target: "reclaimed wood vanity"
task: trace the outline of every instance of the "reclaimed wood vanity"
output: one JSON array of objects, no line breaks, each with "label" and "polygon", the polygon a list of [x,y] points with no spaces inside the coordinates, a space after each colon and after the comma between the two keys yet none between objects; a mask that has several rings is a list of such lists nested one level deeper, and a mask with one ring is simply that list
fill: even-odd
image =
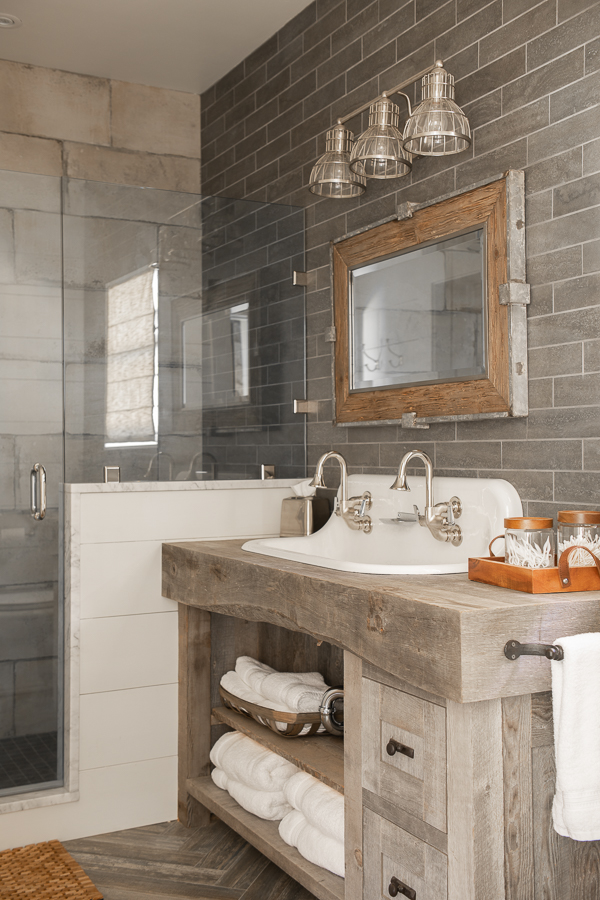
[{"label": "reclaimed wood vanity", "polygon": [[[600,900],[600,841],[581,843],[557,835],[552,828],[551,808],[554,791],[554,759],[549,661],[535,656],[507,661],[502,651],[507,640],[550,643],[562,636],[600,629],[600,592],[531,595],[470,582],[465,574],[418,577],[352,574],[246,553],[240,540],[163,544],[163,595],[179,602],[180,639],[179,750],[179,819],[187,825],[201,824],[212,811],[321,900],[388,900],[393,878],[427,900]],[[280,839],[276,825],[245,812],[210,780],[209,750],[225,726],[242,731],[345,794],[346,881],[309,863]],[[239,655],[249,653],[283,670],[320,669],[331,684],[342,679],[342,650],[345,697],[345,737],[280,738],[264,727],[218,705],[218,681]]]}]

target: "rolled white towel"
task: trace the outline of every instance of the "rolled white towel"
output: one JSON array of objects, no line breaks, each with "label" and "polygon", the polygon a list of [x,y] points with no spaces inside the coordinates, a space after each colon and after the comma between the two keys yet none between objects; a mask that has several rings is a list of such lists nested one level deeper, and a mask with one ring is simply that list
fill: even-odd
[{"label": "rolled white towel", "polygon": [[[295,714],[297,711],[283,703],[276,703],[264,697],[249,687],[235,671],[230,671],[222,676],[220,683],[223,688],[241,700],[270,709]],[[311,725],[306,725],[299,734],[301,735],[307,733],[310,729]],[[285,731],[286,727],[285,723],[277,723],[278,730]],[[323,732],[327,729],[320,725],[319,732]]]},{"label": "rolled white towel", "polygon": [[243,656],[236,659],[235,671],[246,684],[253,690],[261,694],[260,688],[262,683],[267,676],[275,672],[276,670],[267,665],[247,656]]},{"label": "rolled white towel", "polygon": [[320,830],[324,836],[331,837],[342,845],[344,841],[344,796],[318,780],[306,772],[300,771],[288,780],[283,789],[286,799],[291,806],[302,813],[310,825]]},{"label": "rolled white towel", "polygon": [[299,673],[281,673],[250,657],[238,657],[235,671],[247,686],[275,704],[277,709],[295,712],[318,712],[322,697],[328,686],[319,672]]},{"label": "rolled white towel", "polygon": [[237,732],[230,732],[220,737],[210,752],[210,759],[215,766],[225,771],[229,777],[257,790],[266,791],[282,791],[288,780],[300,771],[297,767],[277,754],[263,747],[247,736]]},{"label": "rolled white towel", "polygon": [[290,812],[291,808],[285,799],[282,791],[263,791],[252,788],[228,776],[226,772],[216,767],[211,774],[214,783],[220,788],[227,791],[232,798],[242,807],[249,812],[261,818],[273,821],[280,820]]},{"label": "rolled white towel", "polygon": [[301,855],[309,861],[341,877],[345,877],[344,850],[344,845],[330,836],[326,836],[318,829],[312,826],[301,812],[297,810],[293,810],[282,819],[279,826],[279,833],[283,840],[290,845],[296,847]]}]

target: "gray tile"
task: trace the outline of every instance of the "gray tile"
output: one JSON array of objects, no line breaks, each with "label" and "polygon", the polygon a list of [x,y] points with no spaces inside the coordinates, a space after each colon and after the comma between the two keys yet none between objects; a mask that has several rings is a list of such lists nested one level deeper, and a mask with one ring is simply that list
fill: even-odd
[{"label": "gray tile", "polygon": [[582,440],[561,440],[549,439],[541,441],[532,440],[524,441],[505,441],[502,445],[502,462],[503,468],[510,469],[558,470],[582,469]]},{"label": "gray tile", "polygon": [[384,46],[379,50],[364,59],[363,61],[349,69],[346,75],[347,90],[351,91],[363,85],[368,79],[376,77],[391,66],[396,62],[396,49],[393,42]]},{"label": "gray tile", "polygon": [[[545,284],[563,279],[574,278],[580,275],[582,270],[582,255],[581,246],[578,245],[527,259],[527,280],[532,284]],[[555,290],[555,309],[559,309],[556,305],[556,292],[558,286]]]},{"label": "gray tile", "polygon": [[553,472],[529,470],[524,471],[503,469],[486,473],[488,477],[502,478],[514,486],[523,502],[528,500],[541,501],[551,501],[553,497]]},{"label": "gray tile", "polygon": [[[531,349],[528,355],[529,378],[540,378],[551,376],[579,374],[583,371],[582,366],[582,350],[583,346],[581,342],[559,346]],[[598,361],[600,364],[600,346],[598,352]]]},{"label": "gray tile", "polygon": [[362,60],[362,44],[360,38],[351,44],[341,49],[323,63],[317,70],[317,86],[321,87],[333,79],[344,73],[350,68]]},{"label": "gray tile", "polygon": [[[490,173],[501,173],[510,168],[525,168],[527,160],[527,139],[522,139],[459,165],[456,171],[456,183],[457,189],[466,187],[478,181],[490,176]],[[457,164],[461,158],[462,154],[458,154],[456,158]]]},{"label": "gray tile", "polygon": [[[417,24],[405,31],[398,37],[397,50],[397,58],[400,60],[420,49],[423,45],[428,43],[444,33],[450,34],[449,30],[455,25],[455,9],[454,2],[447,3],[438,8],[434,14],[425,19],[421,19]],[[469,40],[458,46],[454,46],[445,56],[449,56],[473,42]]]},{"label": "gray tile", "polygon": [[481,440],[494,441],[511,439],[516,440],[525,438],[527,431],[527,418],[517,418],[503,417],[503,418],[457,423],[457,437],[459,441],[477,441]]},{"label": "gray tile", "polygon": [[587,175],[591,173],[600,171],[600,139],[596,139],[586,144],[583,148],[583,174]]},{"label": "gray tile", "polygon": [[436,466],[444,468],[459,468],[496,469],[501,467],[501,443],[497,441],[476,441],[472,442],[461,441],[450,443],[436,445]]},{"label": "gray tile", "polygon": [[600,204],[600,172],[569,183],[561,187],[554,189],[554,216],[556,217],[571,213],[575,211]]},{"label": "gray tile", "polygon": [[[483,37],[496,29],[501,25],[502,17],[502,9],[501,0],[497,0],[469,18],[461,22],[436,40],[436,55],[443,59],[448,58],[462,49],[479,40]],[[510,47],[505,53],[514,48]],[[485,63],[480,59],[481,65]]]},{"label": "gray tile", "polygon": [[592,439],[583,441],[584,455],[584,470],[600,471],[600,439]]},{"label": "gray tile", "polygon": [[556,122],[581,111],[598,105],[598,94],[600,83],[600,71],[581,79],[551,95],[550,99],[551,121]]},{"label": "gray tile", "polygon": [[[380,2],[380,15],[377,23],[373,22],[372,27],[365,31],[363,38],[363,45],[365,56],[369,55],[415,25],[415,4],[413,0],[400,6],[398,0],[393,1],[393,10],[385,10],[382,18]],[[387,15],[384,13],[392,13]]]},{"label": "gray tile", "polygon": [[548,190],[537,194],[531,194],[526,197],[526,210],[525,221],[530,225],[549,220],[552,218],[552,191]]},{"label": "gray tile", "polygon": [[559,22],[572,17],[582,10],[594,5],[590,0],[558,0],[558,20]]},{"label": "gray tile", "polygon": [[553,405],[553,383],[551,378],[546,379],[538,379],[530,381],[528,394],[529,396],[528,401],[530,410],[537,409],[551,408]]},{"label": "gray tile", "polygon": [[337,54],[357,40],[361,39],[378,19],[378,2],[375,0],[369,4],[367,0],[363,0],[359,10],[351,10],[356,13],[345,23],[332,32],[331,36],[332,48],[332,53]]},{"label": "gray tile", "polygon": [[527,422],[527,439],[590,437],[594,437],[600,434],[600,407],[594,406],[592,407],[565,408],[538,410],[530,412]]},{"label": "gray tile", "polygon": [[585,50],[585,71],[587,75],[600,69],[600,37],[586,45]]},{"label": "gray tile", "polygon": [[557,345],[579,341],[587,337],[593,338],[600,333],[600,308],[592,307],[571,312],[567,312],[540,317],[529,321],[529,346],[534,347]]},{"label": "gray tile", "polygon": [[553,312],[553,289],[552,285],[540,285],[542,286],[533,285],[531,288],[531,297],[528,309],[528,318],[531,319],[537,316],[543,316]]},{"label": "gray tile", "polygon": [[[597,306],[600,302],[600,273],[586,275],[554,286],[554,308],[556,312],[572,309]],[[592,336],[586,333],[584,337]]]},{"label": "gray tile", "polygon": [[331,56],[331,39],[329,35],[325,35],[320,42],[310,47],[304,47],[305,52],[291,65],[291,76],[292,82],[299,80],[309,72],[315,69]]},{"label": "gray tile", "polygon": [[520,47],[486,66],[479,67],[473,74],[461,79],[457,87],[457,97],[462,105],[468,104],[474,100],[500,88],[508,82],[518,78],[526,72],[526,47]]},{"label": "gray tile", "polygon": [[582,173],[582,147],[575,147],[544,161],[527,167],[526,172],[526,192],[531,193],[540,191],[559,184],[579,178]]},{"label": "gray tile", "polygon": [[457,0],[457,22],[460,22],[465,19],[468,18],[490,3],[490,0]]},{"label": "gray tile", "polygon": [[544,2],[481,40],[480,45],[480,64],[484,65],[512,50],[516,46],[532,40],[554,26],[556,21],[555,0],[546,0]]},{"label": "gray tile", "polygon": [[596,137],[600,124],[600,107],[595,107],[579,113],[566,120],[554,124],[531,136],[529,140],[529,162],[535,162],[543,158],[547,158]]},{"label": "gray tile", "polygon": [[584,350],[584,372],[600,372],[600,340],[591,340],[589,341],[585,341],[583,346]]},{"label": "gray tile", "polygon": [[545,97],[525,107],[516,110],[489,124],[477,129],[474,136],[474,148],[476,156],[486,153],[498,147],[512,142],[548,125],[549,121],[549,99]]},{"label": "gray tile", "polygon": [[570,505],[574,504],[593,505],[597,507],[600,502],[600,480],[595,473],[585,473],[555,472],[555,501]]},{"label": "gray tile", "polygon": [[274,77],[278,73],[285,69],[303,54],[303,37],[299,35],[288,43],[277,53],[272,56],[267,63],[266,68],[266,79],[268,80]]},{"label": "gray tile", "polygon": [[583,245],[583,271],[585,274],[600,271],[600,241],[593,241]]},{"label": "gray tile", "polygon": [[573,407],[597,404],[600,390],[600,373],[582,375],[558,377],[554,382],[554,407]]},{"label": "gray tile", "polygon": [[528,68],[531,70],[543,65],[561,56],[576,47],[584,44],[592,36],[599,34],[600,10],[595,3],[588,11],[550,30],[543,35],[528,44]]},{"label": "gray tile", "polygon": [[563,216],[548,223],[544,223],[532,226],[528,230],[527,238],[528,244],[528,253],[534,256],[590,240],[600,238],[600,216],[597,209],[593,208],[567,216]]},{"label": "gray tile", "polygon": [[582,77],[584,73],[584,53],[581,47],[513,81],[502,88],[503,110],[506,113],[545,95],[549,94]]}]

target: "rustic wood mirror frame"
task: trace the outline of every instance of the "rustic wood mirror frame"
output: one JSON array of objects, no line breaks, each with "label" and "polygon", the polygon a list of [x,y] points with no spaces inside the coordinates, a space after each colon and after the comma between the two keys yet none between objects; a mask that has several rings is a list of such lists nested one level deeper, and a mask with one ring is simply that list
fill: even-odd
[{"label": "rustic wood mirror frame", "polygon": [[[334,375],[336,424],[394,421],[415,426],[418,420],[432,421],[527,415],[526,305],[529,301],[529,288],[525,281],[524,177],[522,172],[512,170],[503,177],[438,201],[421,205],[403,204],[395,219],[332,243],[333,304],[336,341]],[[484,226],[486,234],[486,346],[487,376],[477,379],[429,384],[384,387],[373,390],[350,392],[350,354],[349,277],[352,270],[424,243],[444,239],[461,231]]]}]

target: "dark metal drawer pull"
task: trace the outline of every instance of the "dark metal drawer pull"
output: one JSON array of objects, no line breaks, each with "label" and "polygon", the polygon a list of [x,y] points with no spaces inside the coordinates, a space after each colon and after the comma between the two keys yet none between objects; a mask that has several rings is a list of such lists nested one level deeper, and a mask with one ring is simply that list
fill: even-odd
[{"label": "dark metal drawer pull", "polygon": [[399,894],[406,896],[410,900],[416,900],[416,891],[402,882],[394,876],[391,880],[388,890],[390,896],[394,898]]},{"label": "dark metal drawer pull", "polygon": [[389,756],[394,756],[398,752],[412,759],[415,757],[414,749],[403,744],[392,738],[389,741],[386,747],[386,751]]}]

